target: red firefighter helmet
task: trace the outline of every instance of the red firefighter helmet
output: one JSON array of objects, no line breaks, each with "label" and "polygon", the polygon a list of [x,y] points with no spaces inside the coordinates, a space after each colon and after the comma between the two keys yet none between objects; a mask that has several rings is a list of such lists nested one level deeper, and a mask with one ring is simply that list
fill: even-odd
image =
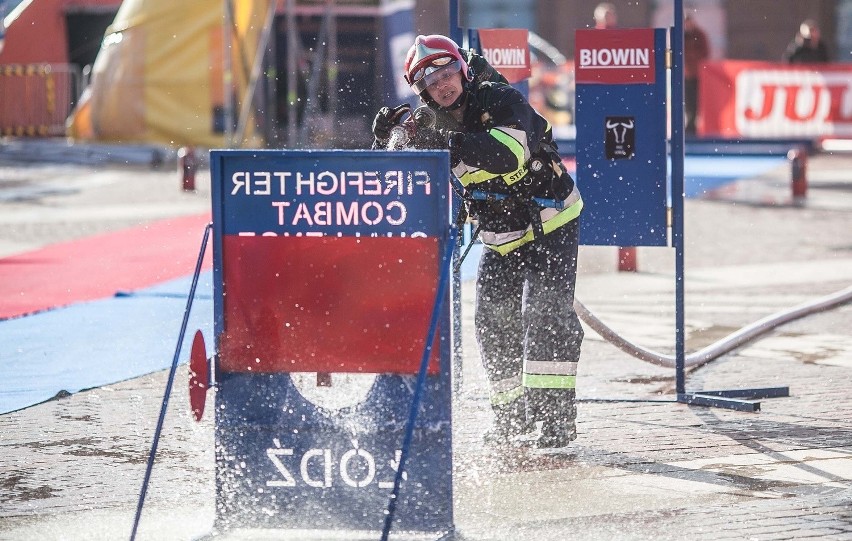
[{"label": "red firefighter helmet", "polygon": [[422,93],[428,86],[447,74],[461,71],[464,78],[468,83],[472,79],[466,62],[460,53],[458,45],[452,40],[442,35],[418,35],[407,54],[405,65],[405,79],[417,95],[422,97]]}]

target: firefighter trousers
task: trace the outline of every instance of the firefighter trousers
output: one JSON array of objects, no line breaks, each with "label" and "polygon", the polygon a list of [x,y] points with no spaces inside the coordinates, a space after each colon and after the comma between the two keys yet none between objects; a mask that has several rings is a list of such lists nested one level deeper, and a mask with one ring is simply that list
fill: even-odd
[{"label": "firefighter trousers", "polygon": [[[568,421],[573,426],[576,409],[574,404],[576,368],[583,336],[583,330],[573,306],[577,266],[579,223],[577,219],[505,255],[485,249],[478,268],[475,319],[477,337],[482,361],[491,385],[491,403],[499,418],[499,411],[526,411],[526,421]],[[522,401],[523,407],[518,409],[518,401]]]}]

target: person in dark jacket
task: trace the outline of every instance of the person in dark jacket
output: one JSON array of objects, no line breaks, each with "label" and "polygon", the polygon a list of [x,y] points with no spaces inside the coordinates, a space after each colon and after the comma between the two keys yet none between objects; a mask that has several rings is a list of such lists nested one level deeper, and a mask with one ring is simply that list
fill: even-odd
[{"label": "person in dark jacket", "polygon": [[[491,385],[490,400],[496,421],[485,437],[490,443],[517,443],[541,425],[536,442],[541,447],[563,447],[576,437],[575,379],[583,331],[573,306],[577,264],[579,215],[583,204],[573,178],[566,172],[554,143],[550,124],[532,108],[520,92],[507,84],[478,78],[455,42],[441,35],[418,36],[405,61],[405,80],[435,114],[435,126],[418,127],[413,143],[419,148],[449,148],[452,173],[461,183],[467,211],[477,220],[479,237],[486,247],[478,269],[475,322],[482,361]],[[391,109],[382,108],[374,121],[375,147],[383,146],[398,117]]]},{"label": "person in dark jacket", "polygon": [[706,34],[698,25],[692,15],[688,14],[684,18],[684,39],[683,43],[684,53],[684,100],[685,132],[690,135],[695,135],[697,131],[698,103],[698,85],[699,73],[702,65],[709,57],[710,52],[709,41]]},{"label": "person in dark jacket", "polygon": [[828,50],[826,44],[821,38],[820,31],[815,21],[808,19],[801,23],[799,30],[794,38],[790,43],[785,51],[783,58],[786,62],[793,64],[810,63],[825,63],[830,61]]}]

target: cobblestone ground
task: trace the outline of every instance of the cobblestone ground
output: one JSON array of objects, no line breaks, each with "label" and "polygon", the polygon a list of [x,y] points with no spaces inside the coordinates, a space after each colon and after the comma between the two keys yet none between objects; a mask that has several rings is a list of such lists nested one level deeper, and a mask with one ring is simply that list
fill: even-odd
[{"label": "cobblestone ground", "polygon": [[[786,324],[760,339],[687,373],[687,390],[790,386],[790,396],[763,400],[758,414],[675,403],[674,370],[644,363],[613,347],[588,328],[578,377],[579,439],[561,453],[486,447],[480,437],[490,423],[485,379],[473,339],[472,284],[465,284],[463,294],[464,357],[461,387],[454,404],[455,519],[460,540],[758,539],[852,539],[852,401],[847,390],[852,379],[852,308],[848,305]],[[804,209],[787,204],[786,172],[780,170],[721,200],[687,202],[686,348],[693,352],[760,318],[852,285],[852,159],[834,157],[811,160],[812,185]],[[161,372],[54,400],[0,417],[0,540],[128,538],[168,373]],[[213,416],[196,425],[188,413],[185,366],[179,367],[139,532],[139,539],[193,539],[211,530],[214,514]],[[639,273],[616,273],[613,248],[584,248],[577,296],[595,314],[627,338],[650,349],[671,354],[674,341],[673,255],[669,249],[639,249]],[[116,190],[109,196],[96,187],[80,187],[72,206],[69,196],[52,195],[41,200],[61,215],[106,196],[103,206],[135,202],[142,207],[170,209],[193,195],[179,193],[177,177],[161,172],[149,181],[163,190],[150,193],[115,172],[104,182]],[[74,220],[54,238],[45,219],[22,229],[0,216],[0,239],[21,247],[144,221],[146,216],[90,221],[93,230],[75,229]],[[24,201],[0,202],[1,216],[39,215]],[[299,538],[276,532],[251,532],[221,538]]]}]

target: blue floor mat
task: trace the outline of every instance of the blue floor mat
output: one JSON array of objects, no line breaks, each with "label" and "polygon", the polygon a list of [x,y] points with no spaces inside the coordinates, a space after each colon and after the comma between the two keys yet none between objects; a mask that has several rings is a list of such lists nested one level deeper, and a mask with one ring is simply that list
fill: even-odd
[{"label": "blue floor mat", "polygon": [[[124,380],[171,367],[192,278],[187,277],[135,292],[121,294],[113,298],[77,304],[24,317],[0,321],[0,409],[0,414],[14,411],[48,400],[61,391],[72,393]],[[187,361],[195,331],[201,328],[209,352],[213,350],[213,335],[212,273],[208,272],[201,275],[179,359],[181,363]]]},{"label": "blue floor mat", "polygon": [[779,156],[686,156],[684,163],[684,190],[687,198],[700,198],[708,192],[735,181],[759,176],[786,163],[786,158]]}]

